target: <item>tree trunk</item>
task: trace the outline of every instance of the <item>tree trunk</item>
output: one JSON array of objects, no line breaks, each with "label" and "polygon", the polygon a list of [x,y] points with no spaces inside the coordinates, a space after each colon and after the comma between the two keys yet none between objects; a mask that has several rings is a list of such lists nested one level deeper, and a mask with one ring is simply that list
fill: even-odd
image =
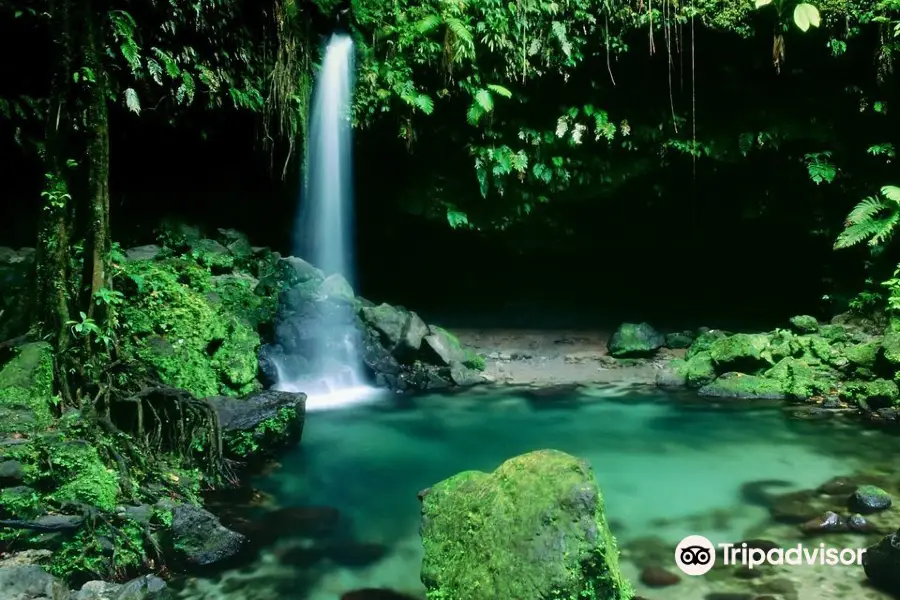
[{"label": "tree trunk", "polygon": [[43,199],[37,246],[37,316],[40,337],[50,339],[55,348],[55,374],[64,402],[71,403],[71,394],[68,384],[66,359],[69,339],[67,323],[70,319],[69,298],[71,266],[69,258],[70,241],[69,226],[72,220],[73,209],[65,158],[71,116],[73,42],[71,0],[51,0],[48,13],[52,16],[54,68],[51,84],[51,95],[46,117],[44,159],[47,180]]},{"label": "tree trunk", "polygon": [[90,86],[88,98],[87,123],[88,186],[87,196],[89,220],[86,235],[84,270],[83,281],[88,284],[86,297],[82,300],[87,304],[86,315],[98,322],[104,320],[103,307],[95,301],[98,290],[110,287],[106,264],[110,250],[109,187],[109,143],[107,93],[108,87],[102,64],[102,50],[91,8],[91,2],[86,2],[85,66],[97,74],[97,81]]},{"label": "tree trunk", "polygon": [[[57,42],[51,101],[45,132],[45,163],[47,179],[38,244],[38,304],[41,333],[55,346],[57,384],[65,405],[79,405],[85,393],[96,384],[85,371],[85,364],[101,364],[97,359],[101,348],[93,333],[86,331],[74,337],[69,323],[91,318],[101,330],[105,327],[105,310],[94,301],[96,293],[110,284],[106,264],[110,248],[109,193],[109,145],[107,96],[108,82],[102,60],[102,43],[97,15],[92,12],[91,2],[75,2],[71,0],[52,0],[53,38]],[[75,165],[82,176],[75,180]]]}]

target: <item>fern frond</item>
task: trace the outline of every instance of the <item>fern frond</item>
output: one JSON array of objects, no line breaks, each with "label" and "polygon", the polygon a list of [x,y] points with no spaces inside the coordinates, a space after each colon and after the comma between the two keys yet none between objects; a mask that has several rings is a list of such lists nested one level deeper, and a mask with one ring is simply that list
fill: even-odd
[{"label": "fern frond", "polygon": [[467,46],[473,46],[473,37],[467,26],[460,20],[456,18],[448,18],[446,21],[447,26],[460,41]]},{"label": "fern frond", "polygon": [[441,24],[442,20],[440,16],[433,14],[434,15],[429,15],[420,20],[416,25],[417,30],[421,33],[427,33],[433,30]]},{"label": "fern frond", "polygon": [[834,245],[834,249],[845,249],[853,247],[882,232],[881,221],[872,219],[861,222],[849,224],[839,235]]},{"label": "fern frond", "polygon": [[484,89],[479,89],[476,93],[474,97],[475,101],[481,108],[485,113],[491,112],[493,109],[493,100],[492,96],[488,90]]},{"label": "fern frond", "polygon": [[477,126],[484,114],[483,109],[475,102],[473,102],[467,111],[467,121],[470,125]]},{"label": "fern frond", "polygon": [[487,87],[490,91],[495,93],[505,98],[512,98],[512,92],[506,88],[502,86],[494,84],[488,84]]},{"label": "fern frond", "polygon": [[882,198],[871,196],[864,199],[853,208],[846,219],[847,224],[853,224],[862,223],[871,220],[880,212],[889,208]]},{"label": "fern frond", "polygon": [[428,95],[424,94],[419,94],[414,101],[415,105],[424,113],[428,115],[432,114],[434,108],[434,104],[432,99]]},{"label": "fern frond", "polygon": [[900,205],[900,187],[894,186],[885,186],[881,188],[881,194],[890,200]]},{"label": "fern frond", "polygon": [[126,106],[132,112],[139,115],[141,111],[141,107],[139,99],[136,91],[132,88],[127,88],[124,93]]},{"label": "fern frond", "polygon": [[900,212],[894,211],[885,218],[873,221],[873,227],[878,227],[878,229],[869,241],[869,245],[875,247],[885,243],[890,240],[898,222],[900,222]]}]

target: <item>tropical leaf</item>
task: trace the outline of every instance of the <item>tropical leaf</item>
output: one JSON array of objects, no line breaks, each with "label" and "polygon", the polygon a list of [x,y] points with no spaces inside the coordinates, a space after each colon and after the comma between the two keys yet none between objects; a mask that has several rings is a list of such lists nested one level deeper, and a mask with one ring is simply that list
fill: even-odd
[{"label": "tropical leaf", "polygon": [[795,23],[803,32],[807,31],[811,27],[819,27],[821,19],[818,9],[814,5],[807,3],[800,3],[795,6],[793,15]]},{"label": "tropical leaf", "polygon": [[512,98],[512,92],[506,88],[502,86],[494,84],[487,85],[488,90],[497,94],[505,98]]}]

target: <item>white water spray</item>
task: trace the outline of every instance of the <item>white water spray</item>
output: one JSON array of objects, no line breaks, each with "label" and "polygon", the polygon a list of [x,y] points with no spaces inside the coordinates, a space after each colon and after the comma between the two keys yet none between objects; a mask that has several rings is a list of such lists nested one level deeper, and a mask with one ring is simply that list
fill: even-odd
[{"label": "white water spray", "polygon": [[[327,44],[311,107],[308,155],[303,184],[303,196],[295,242],[297,255],[305,257],[328,276],[340,275],[353,284],[353,249],[352,129],[350,118],[354,68],[353,41],[346,34],[334,34]],[[283,365],[277,365],[278,379],[277,389],[308,393],[307,410],[336,408],[372,398],[377,390],[365,384],[359,350],[353,337],[347,333],[348,314],[335,311],[304,325],[310,338],[321,341],[312,349],[316,356],[316,376],[297,378],[286,371]]]}]

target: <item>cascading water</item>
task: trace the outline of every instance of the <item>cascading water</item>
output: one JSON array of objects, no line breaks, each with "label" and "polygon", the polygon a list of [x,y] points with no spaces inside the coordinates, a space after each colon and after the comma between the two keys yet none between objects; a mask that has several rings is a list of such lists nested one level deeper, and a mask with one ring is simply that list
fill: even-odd
[{"label": "cascading water", "polygon": [[[295,244],[297,255],[305,258],[328,276],[321,286],[339,298],[343,289],[350,290],[353,272],[353,246],[352,133],[350,115],[353,81],[353,43],[348,35],[337,33],[329,41],[315,88],[310,116],[309,145]],[[311,360],[287,356],[275,363],[278,379],[276,389],[307,392],[307,410],[337,407],[367,399],[373,396],[374,389],[365,384],[359,352],[359,338],[352,304],[325,299],[311,309],[307,306],[296,309],[297,323],[286,324],[294,336],[303,340]]]}]

